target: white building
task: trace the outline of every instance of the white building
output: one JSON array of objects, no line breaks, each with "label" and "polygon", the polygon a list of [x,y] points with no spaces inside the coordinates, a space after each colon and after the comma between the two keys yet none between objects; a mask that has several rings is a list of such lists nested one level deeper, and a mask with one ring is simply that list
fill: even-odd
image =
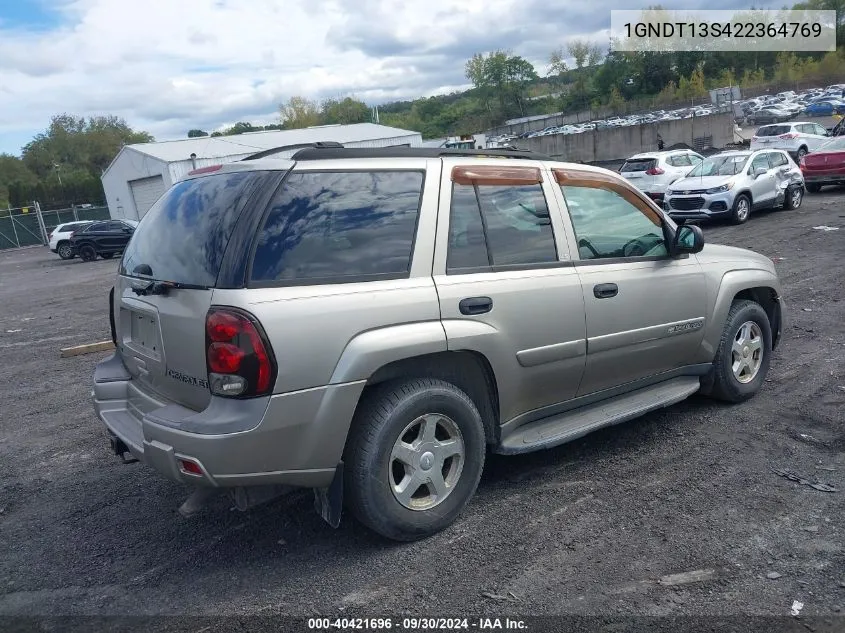
[{"label": "white building", "polygon": [[[350,147],[422,146],[421,133],[369,123],[321,126],[295,130],[252,132],[229,136],[191,138],[169,141],[137,144],[124,146],[101,177],[111,218],[140,219],[163,193],[174,183],[185,177],[193,169],[237,161],[257,152],[278,147],[323,141],[335,141]],[[277,155],[285,158],[295,153],[295,149]]]}]

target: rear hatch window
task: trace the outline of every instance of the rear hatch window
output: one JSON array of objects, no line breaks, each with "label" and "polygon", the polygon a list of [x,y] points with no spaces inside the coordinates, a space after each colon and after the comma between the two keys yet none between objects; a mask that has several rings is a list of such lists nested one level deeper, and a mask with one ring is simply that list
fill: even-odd
[{"label": "rear hatch window", "polygon": [[762,127],[757,131],[756,136],[761,137],[771,137],[789,133],[791,130],[791,125],[771,125]]},{"label": "rear hatch window", "polygon": [[657,166],[657,160],[652,158],[653,159],[632,159],[625,162],[619,172],[644,172]]},{"label": "rear hatch window", "polygon": [[121,264],[120,273],[125,275],[213,288],[217,279],[225,250],[238,219],[247,201],[266,177],[266,172],[249,171],[214,174],[178,182],[160,198],[142,219],[126,249]]}]

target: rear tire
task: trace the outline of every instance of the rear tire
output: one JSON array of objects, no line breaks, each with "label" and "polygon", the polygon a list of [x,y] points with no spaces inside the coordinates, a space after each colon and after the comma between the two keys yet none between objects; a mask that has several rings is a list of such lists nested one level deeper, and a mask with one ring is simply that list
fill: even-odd
[{"label": "rear tire", "polygon": [[732,220],[734,224],[741,224],[747,221],[751,211],[751,199],[745,194],[741,194],[735,200],[732,212]]},{"label": "rear tire", "polygon": [[96,250],[94,248],[91,244],[85,244],[79,248],[79,254],[81,259],[86,262],[90,262],[96,260],[97,256]]},{"label": "rear tire", "polygon": [[810,183],[805,185],[808,192],[811,193],[816,194],[814,193],[819,193],[821,189],[821,185],[816,183]]},{"label": "rear tire", "polygon": [[738,403],[749,399],[755,395],[763,385],[770,365],[772,350],[772,338],[770,322],[765,311],[758,303],[747,300],[734,301],[727,317],[723,332],[713,365],[713,384],[709,392],[712,397],[729,402]]},{"label": "rear tire", "polygon": [[366,394],[355,415],[344,455],[346,467],[345,494],[346,505],[361,523],[385,537],[399,541],[413,541],[443,530],[455,520],[476,491],[485,460],[486,442],[482,420],[475,404],[462,390],[443,380],[424,378],[387,383]]},{"label": "rear tire", "polygon": [[65,241],[58,244],[57,249],[57,253],[62,260],[69,260],[75,257],[75,254],[73,248],[69,242]]}]

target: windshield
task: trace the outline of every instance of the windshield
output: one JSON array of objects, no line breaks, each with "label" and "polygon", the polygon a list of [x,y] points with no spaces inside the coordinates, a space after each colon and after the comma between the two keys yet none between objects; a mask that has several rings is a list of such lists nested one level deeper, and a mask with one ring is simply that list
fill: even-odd
[{"label": "windshield", "polygon": [[686,177],[719,176],[731,176],[740,173],[744,167],[748,159],[748,155],[726,155],[724,156],[714,156],[705,160],[688,173]]},{"label": "windshield", "polygon": [[139,224],[125,251],[121,264],[120,274],[206,287],[214,287],[221,266],[225,250],[241,212],[250,196],[266,176],[266,172],[226,172],[177,182],[153,205]]},{"label": "windshield", "polygon": [[845,150],[845,135],[834,139],[822,145],[817,151],[836,151]]}]

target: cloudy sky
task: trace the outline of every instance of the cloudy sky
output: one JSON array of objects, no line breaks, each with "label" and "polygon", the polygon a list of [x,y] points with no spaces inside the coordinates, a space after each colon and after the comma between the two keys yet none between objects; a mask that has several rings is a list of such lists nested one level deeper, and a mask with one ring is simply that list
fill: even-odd
[{"label": "cloudy sky", "polygon": [[[19,153],[21,146],[46,127],[52,114],[63,112],[81,115],[114,114],[124,117],[133,127],[151,132],[159,140],[182,138],[190,128],[215,129],[242,120],[258,123],[276,122],[278,104],[293,95],[321,98],[352,95],[372,104],[397,99],[444,93],[465,87],[464,63],[473,53],[508,48],[532,61],[543,74],[549,52],[571,38],[588,37],[605,42],[612,9],[635,9],[653,3],[622,0],[9,0],[0,0],[0,152]],[[675,0],[670,5],[679,8],[727,8],[781,6],[779,1]]]}]

